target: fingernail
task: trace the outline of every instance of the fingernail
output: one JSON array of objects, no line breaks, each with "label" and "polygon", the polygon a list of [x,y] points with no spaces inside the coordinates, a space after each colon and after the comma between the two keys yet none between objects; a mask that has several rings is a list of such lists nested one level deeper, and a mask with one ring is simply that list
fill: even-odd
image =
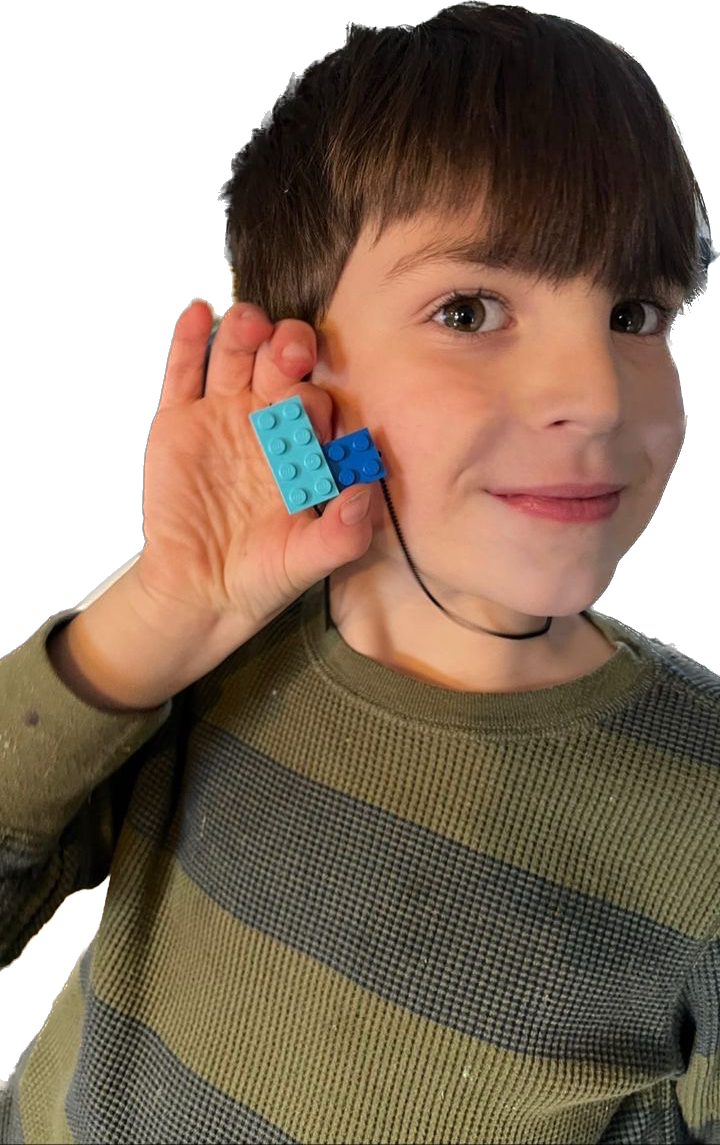
[{"label": "fingernail", "polygon": [[298,342],[291,342],[283,348],[282,355],[283,359],[289,362],[311,361],[312,355],[306,346]]},{"label": "fingernail", "polygon": [[350,525],[357,523],[365,517],[368,511],[370,504],[370,490],[366,488],[356,494],[343,505],[340,511],[340,516],[343,523]]}]

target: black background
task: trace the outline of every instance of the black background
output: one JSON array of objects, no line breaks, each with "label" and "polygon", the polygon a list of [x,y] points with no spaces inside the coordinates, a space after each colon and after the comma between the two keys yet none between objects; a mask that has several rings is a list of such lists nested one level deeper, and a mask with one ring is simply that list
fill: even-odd
[{"label": "black background", "polygon": [[[76,604],[142,547],[142,475],[145,444],[157,405],[173,323],[193,296],[205,298],[220,315],[230,306],[230,275],[224,255],[224,206],[217,198],[235,156],[292,76],[346,40],[346,23],[415,23],[436,13],[436,6],[364,3],[321,19],[312,8],[287,8],[267,21],[272,11],[183,9],[182,21],[168,9],[164,28],[149,27],[142,14],[103,18],[101,26],[67,12],[34,20],[12,50],[16,69],[5,103],[5,301],[3,308],[6,356],[2,373],[3,579],[5,598],[0,655],[22,644],[50,615]],[[717,425],[718,372],[712,332],[718,319],[712,292],[716,263],[707,293],[675,327],[673,345],[689,421],[686,443],[654,518],[619,566],[614,581],[594,607],[670,644],[719,673],[717,634]],[[677,121],[713,220],[715,147],[707,126],[718,112],[695,21],[666,23],[648,9],[563,7],[554,12],[585,24],[639,57]],[[71,896],[10,968],[0,974],[0,1079],[5,1079],[44,1022],[56,996],[101,922],[106,885]]]}]

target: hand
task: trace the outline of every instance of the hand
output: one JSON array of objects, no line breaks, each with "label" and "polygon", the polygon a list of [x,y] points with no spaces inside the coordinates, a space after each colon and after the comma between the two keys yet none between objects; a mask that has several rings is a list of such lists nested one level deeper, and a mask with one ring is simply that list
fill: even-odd
[{"label": "hand", "polygon": [[[328,502],[321,517],[312,508],[289,515],[247,414],[298,393],[321,443],[331,438],[332,400],[328,392],[300,379],[312,370],[317,356],[314,328],[300,320],[284,319],[273,325],[258,306],[241,302],[229,307],[214,337],[203,395],[203,360],[213,316],[206,303],[197,299],[178,317],[171,344],[158,408],[151,426],[145,455],[143,503],[145,544],[135,568],[144,591],[168,613],[167,604],[209,621],[237,619],[238,646],[314,584],[367,551],[372,538],[371,513],[352,526],[342,523],[339,511],[359,490],[352,486]],[[300,342],[308,349],[307,361],[284,362],[281,351],[291,342]]]}]

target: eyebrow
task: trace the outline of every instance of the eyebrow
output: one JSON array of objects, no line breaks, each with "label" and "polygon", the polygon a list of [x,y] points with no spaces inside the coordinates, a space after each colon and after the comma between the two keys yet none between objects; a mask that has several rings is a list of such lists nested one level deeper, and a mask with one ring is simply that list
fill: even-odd
[{"label": "eyebrow", "polygon": [[406,276],[414,270],[432,263],[451,262],[473,264],[483,267],[513,271],[514,267],[510,259],[492,254],[492,244],[490,239],[475,236],[454,241],[443,238],[433,240],[417,249],[400,257],[380,280],[380,287],[387,286]]},{"label": "eyebrow", "polygon": [[[414,270],[433,264],[440,264],[445,262],[472,265],[482,268],[502,270],[514,275],[523,274],[518,269],[517,261],[506,255],[499,255],[496,243],[493,254],[493,242],[487,237],[470,236],[456,240],[450,240],[446,237],[437,238],[402,256],[393,265],[390,269],[380,280],[378,289],[382,289],[407,276]],[[679,300],[671,293],[666,293],[667,304],[681,306],[685,304],[685,293],[682,284],[678,283]]]}]

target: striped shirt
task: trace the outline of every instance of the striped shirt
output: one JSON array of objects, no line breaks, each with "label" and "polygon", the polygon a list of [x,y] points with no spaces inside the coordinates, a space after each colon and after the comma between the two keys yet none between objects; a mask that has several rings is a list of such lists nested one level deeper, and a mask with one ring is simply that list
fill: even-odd
[{"label": "striped shirt", "polygon": [[0,1142],[550,1143],[719,1143],[720,1130],[720,677],[684,654],[590,608],[587,613],[616,649],[598,670],[560,685],[521,693],[477,693],[446,689],[399,673],[351,649],[330,620],[326,583],[321,581],[215,669],[152,712],[102,712],[76,698],[55,673],[45,651],[46,638],[78,610],[59,612],[0,661],[0,967],[11,963],[70,893],[110,880],[99,931],[75,964],[44,1025],[0,1090]]}]

